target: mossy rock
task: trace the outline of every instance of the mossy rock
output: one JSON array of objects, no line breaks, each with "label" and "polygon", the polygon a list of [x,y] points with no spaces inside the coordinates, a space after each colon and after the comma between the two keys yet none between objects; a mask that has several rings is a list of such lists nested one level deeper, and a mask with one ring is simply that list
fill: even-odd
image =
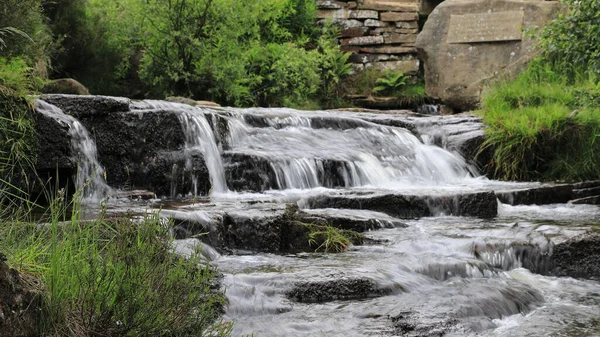
[{"label": "mossy rock", "polygon": [[53,80],[49,82],[42,87],[41,92],[49,94],[62,94],[85,95],[89,95],[90,93],[88,89],[82,84],[76,80],[71,78],[66,78],[64,79],[59,79]]}]

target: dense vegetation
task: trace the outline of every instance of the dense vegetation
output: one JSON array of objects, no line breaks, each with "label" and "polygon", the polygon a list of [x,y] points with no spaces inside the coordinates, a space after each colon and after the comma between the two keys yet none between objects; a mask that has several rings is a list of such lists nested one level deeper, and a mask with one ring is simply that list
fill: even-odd
[{"label": "dense vegetation", "polygon": [[72,77],[86,85],[92,93],[157,98],[176,96],[213,100],[223,104],[242,106],[330,106],[334,103],[336,88],[341,78],[349,73],[348,55],[340,51],[336,41],[336,29],[329,24],[315,25],[316,3],[312,0],[159,0],[144,1],[132,0],[107,1],[103,0],[7,0],[0,3],[0,21],[5,29],[18,29],[19,35],[9,30],[4,35],[6,48],[0,49],[0,56],[8,58],[21,57],[33,70],[31,74],[40,77]]},{"label": "dense vegetation", "polygon": [[493,150],[493,158],[488,167],[498,178],[514,180],[560,180],[573,181],[600,178],[600,74],[600,10],[600,2],[567,0],[569,10],[539,33],[541,55],[530,64],[528,69],[514,79],[493,85],[485,94],[481,111],[488,126],[488,137],[485,146]]}]

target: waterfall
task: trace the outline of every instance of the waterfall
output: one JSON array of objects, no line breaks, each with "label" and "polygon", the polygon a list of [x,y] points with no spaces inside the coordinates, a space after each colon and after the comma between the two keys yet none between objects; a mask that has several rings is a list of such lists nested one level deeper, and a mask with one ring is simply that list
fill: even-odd
[{"label": "waterfall", "polygon": [[60,108],[37,99],[36,104],[37,111],[53,119],[62,125],[68,127],[68,131],[71,141],[71,149],[78,166],[76,178],[76,187],[77,191],[81,191],[81,200],[85,203],[92,203],[97,202],[107,196],[113,190],[105,183],[104,170],[97,158],[97,149],[95,143],[84,126],[74,117],[66,114]]},{"label": "waterfall", "polygon": [[[162,101],[146,100],[145,101],[132,103],[132,108],[138,110],[165,109],[171,110],[177,113],[182,126],[185,137],[186,169],[191,170],[192,163],[191,156],[195,154],[202,154],[210,174],[212,192],[220,193],[224,193],[228,191],[223,163],[213,130],[208,122],[203,109],[183,104]],[[193,176],[192,180],[195,197],[198,195],[197,186],[199,177]]]},{"label": "waterfall", "polygon": [[225,142],[228,153],[240,153],[267,160],[275,177],[278,189],[305,189],[329,185],[343,187],[356,187],[365,186],[388,187],[392,185],[457,182],[473,176],[475,170],[467,164],[461,156],[430,144],[425,144],[413,134],[404,128],[381,125],[358,119],[351,114],[347,116],[333,112],[302,112],[289,109],[229,109],[227,117],[229,134]]}]

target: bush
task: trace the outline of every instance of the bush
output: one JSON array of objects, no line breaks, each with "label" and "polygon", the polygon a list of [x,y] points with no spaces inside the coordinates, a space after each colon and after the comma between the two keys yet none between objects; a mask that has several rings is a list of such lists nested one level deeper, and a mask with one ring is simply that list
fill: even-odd
[{"label": "bush", "polygon": [[560,73],[568,75],[572,80],[580,70],[593,75],[596,81],[600,80],[600,41],[598,37],[600,33],[600,2],[591,0],[562,0],[568,8],[560,17],[549,24],[541,33],[541,46],[545,60],[554,64],[554,70]]}]

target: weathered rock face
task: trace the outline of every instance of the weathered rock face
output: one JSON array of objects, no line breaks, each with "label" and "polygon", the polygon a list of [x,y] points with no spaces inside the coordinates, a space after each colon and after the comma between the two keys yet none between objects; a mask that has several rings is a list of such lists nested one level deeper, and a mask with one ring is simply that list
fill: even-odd
[{"label": "weathered rock face", "polygon": [[416,47],[424,64],[427,95],[440,99],[448,105],[462,111],[475,108],[478,104],[483,87],[490,79],[513,75],[527,63],[535,54],[534,46],[535,42],[522,31],[540,27],[553,18],[562,6],[557,1],[513,0],[447,0],[434,9],[417,38]]},{"label": "weathered rock face", "polygon": [[[43,95],[41,99],[60,108],[66,113],[76,117],[86,128],[95,140],[100,161],[105,168],[107,183],[114,187],[126,189],[136,187],[150,190],[161,196],[172,196],[176,194],[186,194],[193,191],[192,176],[198,177],[196,186],[198,195],[207,194],[210,189],[210,179],[204,158],[200,155],[187,156],[184,152],[185,136],[176,111],[167,110],[131,111],[129,99],[114,97],[92,96]],[[70,140],[65,127],[40,114],[37,126],[38,132],[41,136],[37,169],[52,178],[58,169],[59,175],[67,177],[75,173],[77,169],[71,158]]]},{"label": "weathered rock face", "polygon": [[15,270],[8,267],[0,255],[0,337],[31,337],[36,336],[36,319],[40,305],[40,293],[36,288],[36,280],[26,280]]}]

